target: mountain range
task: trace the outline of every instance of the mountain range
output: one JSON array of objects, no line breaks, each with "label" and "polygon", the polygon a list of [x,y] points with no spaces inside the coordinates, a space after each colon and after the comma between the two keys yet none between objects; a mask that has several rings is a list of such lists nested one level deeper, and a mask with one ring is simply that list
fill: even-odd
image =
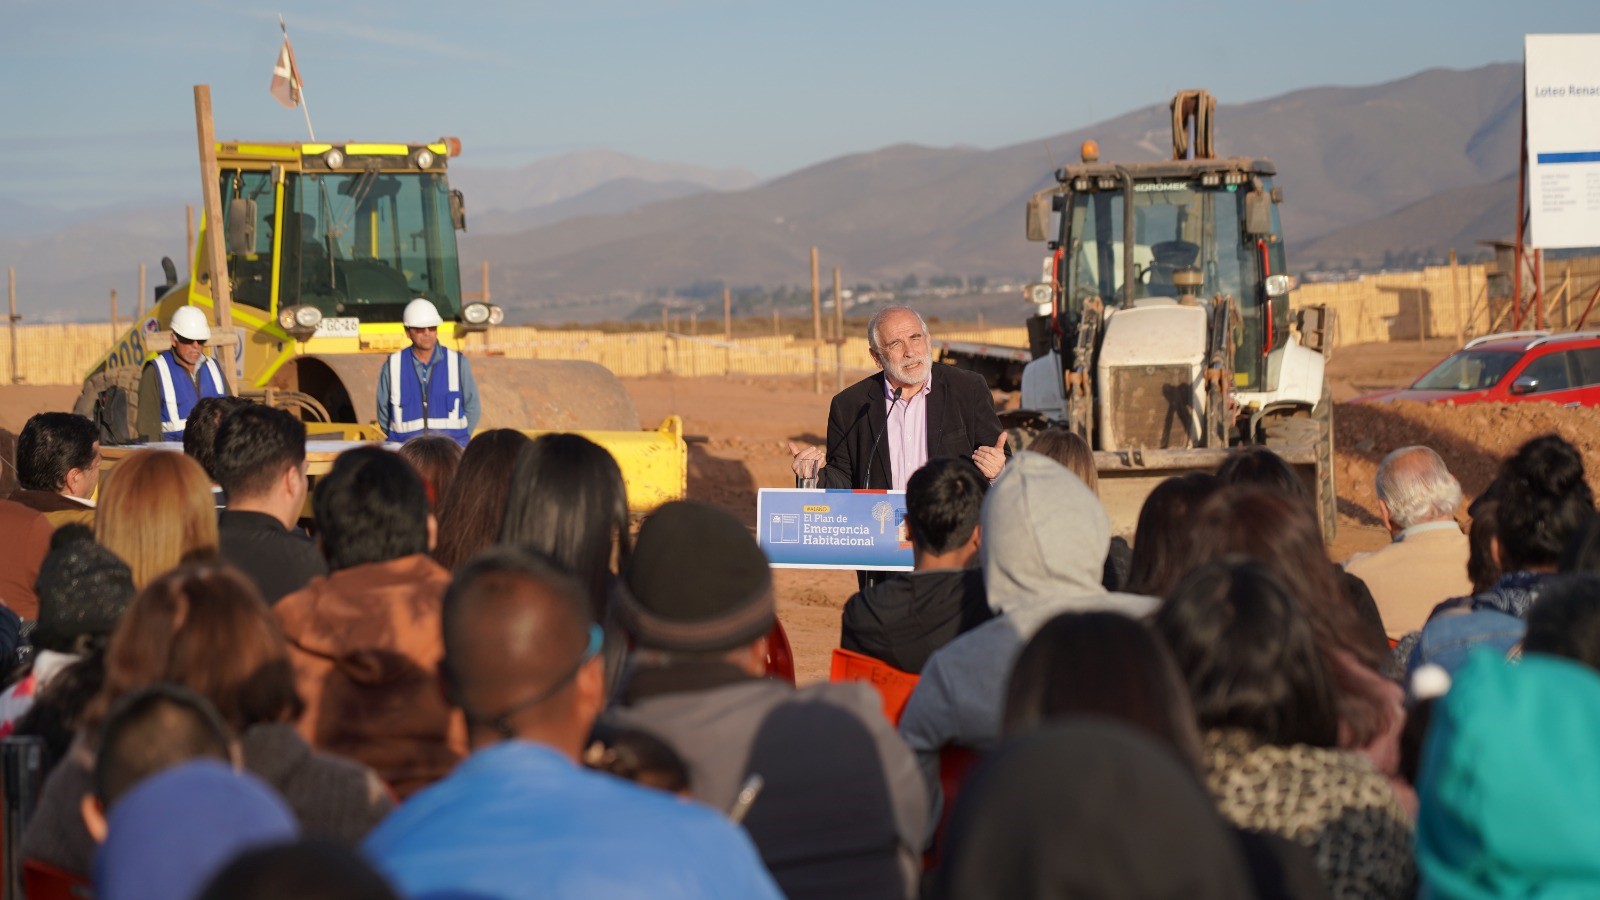
[{"label": "mountain range", "polygon": [[[955,274],[1024,281],[1036,276],[1044,247],[1023,240],[1023,205],[1089,137],[1098,141],[1104,160],[1155,160],[1169,156],[1169,111],[1163,101],[1086,128],[995,149],[898,145],[832,159],[761,183],[748,172],[658,163],[603,150],[583,151],[513,169],[473,168],[469,154],[451,165],[452,183],[466,194],[469,231],[461,236],[463,268],[472,274],[484,259],[491,263],[493,294],[514,321],[610,318],[655,296],[718,280],[736,287],[802,285],[809,277],[809,248],[819,246],[824,269],[839,266],[848,284]],[[1276,162],[1285,199],[1281,209],[1292,269],[1320,262],[1376,264],[1394,250],[1440,255],[1510,231],[1520,133],[1521,65],[1497,64],[1469,70],[1432,69],[1397,81],[1361,87],[1317,87],[1244,104],[1221,103],[1215,116],[1218,155],[1268,156]],[[0,230],[0,261],[17,260],[19,289],[28,270],[29,293],[59,296],[63,313],[103,317],[107,279],[182,253],[182,209],[159,211],[166,238],[149,232],[150,211],[120,210],[34,237]]]}]

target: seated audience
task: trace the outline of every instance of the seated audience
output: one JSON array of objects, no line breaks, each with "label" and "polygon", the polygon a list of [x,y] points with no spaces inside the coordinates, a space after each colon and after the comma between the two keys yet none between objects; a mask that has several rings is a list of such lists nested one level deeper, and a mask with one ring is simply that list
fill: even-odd
[{"label": "seated audience", "polygon": [[0,500],[0,602],[23,620],[32,621],[37,618],[39,601],[34,586],[49,548],[54,527],[44,513],[10,500]]},{"label": "seated audience", "polygon": [[[1600,857],[1593,851],[1600,839],[1600,781],[1592,775],[1600,748],[1600,674],[1578,662],[1529,651],[1513,666],[1488,650],[1477,650],[1457,672],[1448,694],[1437,701],[1418,782],[1421,805],[1417,828],[1417,856],[1424,896],[1440,898],[1541,897],[1600,897]],[[1549,598],[1541,597],[1533,610],[1541,610]]]},{"label": "seated audience", "polygon": [[985,750],[999,738],[1007,678],[1021,647],[1046,622],[1062,612],[1104,610],[1142,617],[1157,605],[1153,598],[1106,592],[1101,583],[1111,523],[1099,501],[1075,474],[1044,456],[1025,451],[1014,456],[987,493],[981,515],[984,578],[989,604],[998,616],[937,650],[927,663],[903,713],[899,730],[916,754],[937,810],[940,751],[949,744]]},{"label": "seated audience", "polygon": [[196,402],[185,421],[182,444],[184,453],[199,462],[212,482],[213,499],[219,509],[227,507],[226,491],[220,485],[220,480],[215,464],[215,438],[222,421],[235,411],[255,404],[249,399],[233,396],[203,397]]},{"label": "seated audience", "polygon": [[728,512],[684,500],[664,505],[644,523],[627,570],[628,591],[618,608],[634,643],[631,674],[607,719],[615,726],[644,730],[664,740],[688,765],[693,796],[716,809],[730,811],[752,775],[764,781],[743,823],[779,886],[788,897],[912,896],[916,889],[929,803],[912,756],[882,714],[881,703],[870,687],[859,683],[821,683],[797,690],[785,682],[765,677],[766,638],[776,620],[771,570],[748,528]]},{"label": "seated audience", "polygon": [[56,531],[38,579],[41,613],[30,638],[35,651],[26,672],[0,695],[0,737],[14,734],[44,737],[50,765],[64,756],[84,708],[101,687],[104,673],[104,650],[121,616],[136,593],[128,566],[94,540],[88,527],[73,523]]},{"label": "seated audience", "polygon": [[1595,498],[1585,479],[1583,458],[1579,451],[1556,434],[1531,439],[1503,463],[1494,486],[1496,557],[1504,573],[1489,589],[1443,603],[1423,628],[1409,659],[1410,671],[1426,663],[1437,663],[1450,672],[1462,664],[1471,648],[1485,645],[1504,655],[1525,635],[1525,614],[1537,601],[1547,579],[1554,573],[1565,545],[1595,512]]},{"label": "seated audience", "polygon": [[356,850],[335,842],[307,838],[292,842],[268,845],[241,853],[214,876],[198,896],[198,900],[399,900],[399,896],[381,875]]},{"label": "seated audience", "polygon": [[1214,475],[1201,471],[1163,479],[1148,495],[1141,508],[1136,528],[1127,591],[1157,597],[1166,597],[1188,571],[1192,554],[1189,548],[1196,535],[1191,522],[1194,512],[1208,498],[1222,487],[1222,482]]},{"label": "seated audience", "polygon": [[[285,643],[270,612],[246,578],[229,567],[212,564],[184,567],[155,582],[137,597],[122,619],[107,651],[105,686],[85,717],[85,735],[98,732],[107,707],[134,691],[164,682],[198,692],[214,707],[238,741],[243,767],[266,781],[284,797],[307,833],[354,844],[387,814],[393,803],[376,774],[349,760],[313,752],[295,731],[294,722],[301,709]],[[36,822],[56,807],[56,797],[91,777],[81,757],[72,755],[52,772],[43,791]],[[52,831],[60,848],[38,856],[72,871],[85,871],[88,847],[74,829]],[[52,818],[41,827],[57,828]]]},{"label": "seated audience", "polygon": [[1377,551],[1355,554],[1344,565],[1345,571],[1360,578],[1372,594],[1389,638],[1395,640],[1421,628],[1438,602],[1471,592],[1472,586],[1467,574],[1468,540],[1454,517],[1461,500],[1461,487],[1435,452],[1423,446],[1410,446],[1389,453],[1379,465],[1375,478],[1379,514],[1393,541]]},{"label": "seated audience", "polygon": [[136,588],[140,589],[183,562],[214,557],[218,545],[217,514],[210,495],[209,481],[199,464],[185,455],[171,451],[148,449],[134,452],[119,462],[106,478],[94,524],[96,539],[130,566]]},{"label": "seated audience", "polygon": [[1526,635],[1522,642],[1522,652],[1527,653],[1540,653],[1568,658],[1600,671],[1600,574],[1590,571],[1562,573],[1547,582],[1538,602],[1530,608],[1526,618]]},{"label": "seated audience", "polygon": [[54,528],[69,522],[93,524],[95,508],[90,501],[98,485],[102,461],[98,429],[87,417],[65,412],[37,413],[27,421],[16,442],[16,474],[19,486],[9,499],[45,515]]},{"label": "seated audience", "polygon": [[602,626],[605,642],[603,651],[608,685],[613,691],[620,680],[626,653],[626,642],[612,608],[622,586],[616,572],[628,563],[631,547],[626,489],[620,468],[608,450],[576,433],[547,433],[521,448],[511,478],[499,543],[525,548],[546,556],[586,587],[591,618]]},{"label": "seated audience", "polygon": [[572,897],[778,897],[746,837],[712,810],[576,765],[605,697],[598,628],[589,621],[583,588],[549,563],[508,548],[491,551],[462,567],[444,603],[442,685],[467,719],[473,753],[446,778],[412,797],[372,834],[364,849],[405,896]]},{"label": "seated audience", "polygon": [[846,602],[842,615],[841,648],[871,656],[905,672],[919,673],[931,652],[992,617],[983,588],[983,572],[977,565],[981,536],[979,517],[988,484],[970,460],[938,457],[913,473],[907,485],[905,525],[913,548],[914,572],[898,574],[859,592]]},{"label": "seated audience", "polygon": [[125,794],[147,778],[179,764],[196,759],[213,759],[236,769],[236,750],[231,732],[212,704],[199,694],[174,685],[158,683],[131,692],[117,699],[111,706],[102,725],[92,773],[92,792],[85,795],[82,810],[88,831],[96,841],[104,841],[106,834],[105,816]]},{"label": "seated audience", "polygon": [[220,555],[251,578],[268,604],[275,604],[288,594],[305,586],[314,577],[327,574],[327,565],[315,544],[296,529],[308,491],[306,472],[306,428],[288,411],[253,404],[230,415],[220,426],[214,438],[213,472],[230,500],[219,520]]},{"label": "seated audience", "polygon": [[475,434],[467,445],[450,486],[437,503],[438,537],[433,558],[452,572],[470,558],[498,542],[506,511],[506,474],[514,469],[519,452],[532,440],[520,432],[510,429],[492,429]]},{"label": "seated audience", "polygon": [[320,543],[330,571],[272,607],[289,641],[297,688],[306,708],[299,718],[299,733],[316,748],[354,759],[376,770],[401,798],[446,775],[466,751],[465,728],[438,692],[433,675],[442,655],[438,615],[450,575],[429,556],[435,527],[420,476],[401,457],[379,447],[361,447],[341,454],[315,487],[314,504]]},{"label": "seated audience", "polygon": [[1036,728],[1004,743],[968,783],[955,807],[950,832],[950,852],[936,876],[934,898],[1094,897],[1099,898],[1239,898],[1257,896],[1246,861],[1237,841],[1184,760],[1146,733],[1114,721],[1072,717]]},{"label": "seated audience", "polygon": [[1273,833],[1309,848],[1333,897],[1411,897],[1414,889],[1410,820],[1387,781],[1366,756],[1336,749],[1340,728],[1335,675],[1324,661],[1312,623],[1291,591],[1261,563],[1234,556],[1200,566],[1185,579],[1154,615],[1154,627],[1167,643],[1188,686],[1202,732],[1202,770],[1224,816],[1241,828]]},{"label": "seated audience", "polygon": [[[1164,641],[1145,623],[1114,612],[1065,613],[1047,622],[1024,647],[1011,674],[1006,696],[1004,735],[1008,740],[1038,728],[1093,717],[1128,725],[1175,756],[1192,778],[1202,778],[1201,743],[1196,716],[1186,685]],[[1279,836],[1230,826],[1248,865],[1257,897],[1321,899],[1327,895],[1309,852]]]},{"label": "seated audience", "polygon": [[1306,506],[1260,486],[1229,486],[1206,500],[1188,526],[1195,534],[1185,568],[1190,570],[1235,553],[1257,561],[1288,588],[1302,612],[1310,620],[1323,661],[1335,680],[1339,748],[1357,749],[1369,756],[1383,774],[1396,778],[1395,786],[1408,806],[1413,802],[1408,785],[1398,780],[1400,757],[1399,738],[1405,723],[1404,690],[1383,674],[1388,658],[1388,645],[1379,620],[1367,614],[1371,607],[1357,605],[1341,579],[1339,569],[1328,560],[1320,529]]},{"label": "seated audience", "polygon": [[431,510],[436,510],[448,491],[463,455],[463,448],[454,438],[432,434],[409,439],[395,451],[412,466],[424,482]]},{"label": "seated audience", "polygon": [[1163,745],[1193,769],[1198,766],[1200,751],[1194,711],[1184,682],[1165,644],[1141,621],[1112,612],[1069,612],[1054,617],[1036,632],[1018,656],[1008,681],[1002,731],[1007,738],[1069,716],[1090,715],[1117,718]]},{"label": "seated audience", "polygon": [[228,862],[249,849],[294,839],[297,830],[292,814],[272,790],[255,777],[211,760],[196,760],[173,767],[139,783],[109,811],[105,841],[96,856],[94,886],[96,900],[171,900],[195,897]]},{"label": "seated audience", "polygon": [[[1092,449],[1087,441],[1075,432],[1059,427],[1053,427],[1039,433],[1027,447],[1031,451],[1044,455],[1065,466],[1081,479],[1091,491],[1100,496],[1098,473]],[[1109,591],[1125,590],[1130,572],[1132,550],[1126,539],[1120,535],[1112,535],[1101,584]]]}]

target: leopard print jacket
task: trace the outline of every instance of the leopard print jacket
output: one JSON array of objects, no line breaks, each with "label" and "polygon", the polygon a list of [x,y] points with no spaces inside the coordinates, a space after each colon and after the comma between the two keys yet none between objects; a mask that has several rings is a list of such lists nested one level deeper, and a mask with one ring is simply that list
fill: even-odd
[{"label": "leopard print jacket", "polygon": [[1416,875],[1412,844],[1413,826],[1384,777],[1360,754],[1301,745],[1283,747],[1264,744],[1240,729],[1214,729],[1204,735],[1202,759],[1208,786],[1224,816],[1240,828],[1271,833],[1305,846],[1312,852],[1318,870],[1332,898],[1408,898],[1415,895]]}]

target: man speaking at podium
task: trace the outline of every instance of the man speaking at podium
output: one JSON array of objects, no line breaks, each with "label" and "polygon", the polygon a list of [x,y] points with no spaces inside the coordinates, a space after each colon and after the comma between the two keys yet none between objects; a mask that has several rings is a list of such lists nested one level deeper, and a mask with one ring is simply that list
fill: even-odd
[{"label": "man speaking at podium", "polygon": [[841,391],[831,401],[825,449],[789,443],[796,476],[817,465],[819,487],[904,490],[911,473],[936,457],[970,458],[987,480],[997,477],[1006,460],[1005,436],[995,411],[993,398],[984,379],[978,374],[933,361],[927,326],[920,315],[907,307],[891,306],[876,312],[867,325],[870,353],[882,370]]}]

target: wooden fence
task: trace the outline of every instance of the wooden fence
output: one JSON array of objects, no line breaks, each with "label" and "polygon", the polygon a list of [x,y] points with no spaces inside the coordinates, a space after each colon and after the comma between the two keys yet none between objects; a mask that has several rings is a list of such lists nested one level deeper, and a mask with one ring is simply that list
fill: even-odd
[{"label": "wooden fence", "polygon": [[[526,359],[576,359],[597,362],[623,378],[672,373],[683,376],[764,375],[803,375],[819,369],[831,382],[837,365],[848,381],[875,369],[863,338],[847,339],[841,347],[798,340],[790,336],[743,338],[727,342],[716,336],[654,332],[620,333],[545,330],[521,325],[496,328],[486,341],[480,336],[469,337],[464,350],[469,356],[487,354]],[[18,325],[18,374],[23,384],[78,384],[111,344],[110,324]],[[1021,327],[937,332],[936,338],[1026,347],[1026,330]],[[9,379],[11,371],[10,342],[0,338],[0,379]]]}]

